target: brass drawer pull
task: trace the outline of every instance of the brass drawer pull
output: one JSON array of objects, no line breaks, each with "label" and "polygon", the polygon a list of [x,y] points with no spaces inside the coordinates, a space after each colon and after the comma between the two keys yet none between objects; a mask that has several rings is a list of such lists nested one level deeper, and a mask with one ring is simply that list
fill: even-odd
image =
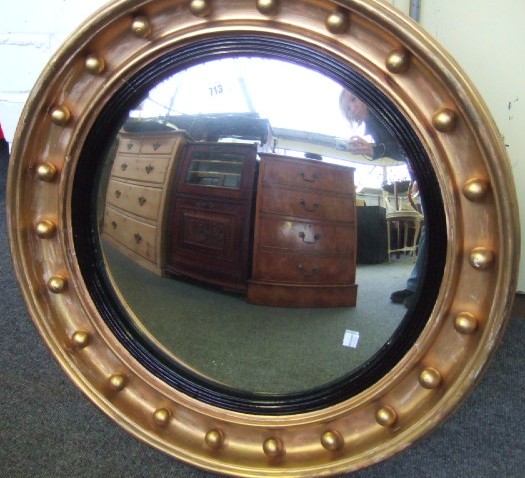
[{"label": "brass drawer pull", "polygon": [[147,165],[149,166],[146,166],[145,170],[147,174],[150,174],[154,169],[155,168],[151,165]]},{"label": "brass drawer pull", "polygon": [[121,191],[120,190],[116,190],[114,193],[114,194],[117,199],[120,198],[121,194]]},{"label": "brass drawer pull", "polygon": [[114,229],[118,228],[117,227],[117,225],[116,221],[112,221],[111,224],[113,228]]},{"label": "brass drawer pull", "polygon": [[161,147],[159,146],[163,146],[162,145],[161,143],[153,143],[152,146],[154,151],[158,151],[156,150]]},{"label": "brass drawer pull", "polygon": [[142,237],[139,233],[135,233],[134,236],[135,241],[138,245],[139,244],[142,242]]},{"label": "brass drawer pull", "polygon": [[304,275],[302,276],[309,277],[314,276],[315,274],[319,272],[320,269],[316,266],[313,266],[311,270],[311,272],[308,272],[303,264],[299,264],[298,267],[299,271]]},{"label": "brass drawer pull", "polygon": [[315,233],[313,237],[313,241],[307,240],[305,240],[306,236],[307,235],[303,232],[301,232],[298,234],[301,239],[302,239],[304,243],[309,244],[313,244],[321,238],[321,236],[319,233]]},{"label": "brass drawer pull", "polygon": [[123,163],[121,166],[122,171],[125,171],[126,170],[128,166],[127,163]]},{"label": "brass drawer pull", "polygon": [[134,144],[132,143],[128,143],[127,146],[128,150],[131,150],[133,148]]},{"label": "brass drawer pull", "polygon": [[320,206],[320,204],[318,203],[314,203],[312,207],[308,207],[304,199],[300,199],[299,202],[299,204],[307,211],[312,212],[317,210]]},{"label": "brass drawer pull", "polygon": [[142,196],[138,198],[138,202],[140,206],[143,206],[146,202],[146,198]]},{"label": "brass drawer pull", "polygon": [[306,176],[306,173],[302,172],[298,175],[305,181],[310,182],[314,182],[319,179],[319,175],[316,173],[313,174],[310,178]]}]

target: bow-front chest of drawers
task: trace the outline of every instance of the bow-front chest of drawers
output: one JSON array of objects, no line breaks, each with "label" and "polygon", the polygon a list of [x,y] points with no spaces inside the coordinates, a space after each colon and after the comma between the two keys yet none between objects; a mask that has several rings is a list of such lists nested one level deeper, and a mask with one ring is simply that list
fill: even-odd
[{"label": "bow-front chest of drawers", "polygon": [[148,133],[119,133],[118,145],[107,188],[103,227],[103,238],[124,254],[152,272],[163,275],[165,270],[166,228],[169,194],[172,187],[175,168],[180,149],[189,139],[183,131]]},{"label": "bow-front chest of drawers", "polygon": [[355,306],[357,290],[355,282],[356,264],[356,225],[355,192],[352,168],[318,162],[314,160],[298,159],[282,156],[261,154],[257,193],[252,277],[248,285],[248,302],[255,304],[288,307],[332,307]]}]

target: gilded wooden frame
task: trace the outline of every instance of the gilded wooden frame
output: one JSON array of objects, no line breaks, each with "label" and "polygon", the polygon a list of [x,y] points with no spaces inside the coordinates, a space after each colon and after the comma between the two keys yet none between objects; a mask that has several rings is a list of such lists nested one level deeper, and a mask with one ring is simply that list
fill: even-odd
[{"label": "gilded wooden frame", "polygon": [[[64,44],[42,73],[24,110],[15,139],[8,181],[9,234],[15,269],[29,312],[49,349],[76,385],[104,412],[132,435],[179,459],[205,469],[234,476],[323,476],[353,471],[394,455],[433,429],[455,409],[479,379],[502,336],[515,291],[519,249],[517,202],[504,145],[485,105],[458,65],[415,23],[379,0],[119,0],[98,11]],[[409,120],[428,153],[442,193],[446,219],[447,249],[444,276],[430,319],[415,344],[385,377],[354,397],[321,410],[281,416],[257,415],[223,409],[187,396],[148,372],[109,331],[91,298],[76,260],[71,218],[73,177],[81,150],[93,121],[118,88],[137,70],[171,48],[207,36],[252,32],[319,48],[344,61],[379,87]]]}]

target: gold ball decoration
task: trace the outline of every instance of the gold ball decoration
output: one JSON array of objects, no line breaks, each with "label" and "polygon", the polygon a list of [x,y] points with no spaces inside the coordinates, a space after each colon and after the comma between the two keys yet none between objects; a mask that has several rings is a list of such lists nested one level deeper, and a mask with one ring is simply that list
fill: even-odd
[{"label": "gold ball decoration", "polygon": [[487,181],[480,179],[475,178],[470,180],[466,182],[463,188],[463,193],[465,197],[469,200],[474,202],[478,202],[482,200],[486,197],[489,187]]},{"label": "gold ball decoration", "polygon": [[277,458],[283,456],[284,452],[284,446],[281,440],[277,438],[269,438],[264,441],[263,446],[263,450],[266,455],[270,458]]},{"label": "gold ball decoration", "polygon": [[457,122],[457,113],[449,108],[443,108],[436,113],[432,119],[432,123],[435,129],[441,132],[452,132],[456,128]]},{"label": "gold ball decoration", "polygon": [[455,317],[454,324],[455,329],[460,333],[466,335],[471,335],[477,330],[478,326],[478,320],[473,314],[466,312],[462,312]]},{"label": "gold ball decoration", "polygon": [[41,181],[48,182],[52,182],[56,177],[58,172],[55,166],[50,163],[46,162],[39,165],[36,170],[37,176]]},{"label": "gold ball decoration", "polygon": [[494,252],[484,247],[475,247],[470,253],[469,258],[469,262],[471,266],[475,269],[480,270],[486,270],[492,267],[495,259]]},{"label": "gold ball decoration", "polygon": [[205,436],[205,442],[207,446],[215,450],[222,448],[224,444],[224,433],[220,430],[214,429],[207,432]]},{"label": "gold ball decoration", "polygon": [[375,416],[377,423],[382,426],[389,427],[393,425],[397,420],[397,413],[392,407],[388,406],[384,406],[377,410]]},{"label": "gold ball decoration", "polygon": [[105,62],[103,58],[96,55],[88,55],[85,60],[85,67],[88,72],[94,75],[101,74],[105,69]]},{"label": "gold ball decoration", "polygon": [[153,414],[153,419],[155,423],[159,426],[164,427],[168,424],[171,418],[171,411],[165,408],[161,408],[156,410]]},{"label": "gold ball decoration", "polygon": [[279,5],[277,0],[257,0],[257,8],[260,13],[267,15],[275,14],[277,12],[278,8]]},{"label": "gold ball decoration", "polygon": [[427,389],[436,389],[441,384],[442,380],[441,374],[435,368],[429,367],[422,370],[419,376],[419,382],[421,386]]},{"label": "gold ball decoration", "polygon": [[122,391],[126,386],[128,381],[126,375],[122,374],[123,373],[120,373],[111,375],[109,380],[109,384],[112,390],[117,391]]},{"label": "gold ball decoration", "polygon": [[90,334],[85,331],[81,330],[75,332],[72,337],[72,340],[75,347],[80,349],[86,347],[89,343],[91,339]]},{"label": "gold ball decoration", "polygon": [[190,10],[193,15],[199,17],[205,17],[211,14],[211,8],[209,2],[205,0],[192,0],[190,4]]},{"label": "gold ball decoration", "polygon": [[410,55],[408,51],[403,49],[398,49],[391,52],[388,56],[386,60],[386,66],[387,70],[394,74],[398,74],[403,73],[407,71],[410,63]]},{"label": "gold ball decoration", "polygon": [[67,281],[64,277],[58,276],[54,276],[49,279],[47,283],[48,290],[49,290],[53,293],[57,294],[61,293],[66,289],[67,285]]},{"label": "gold ball decoration", "polygon": [[325,24],[328,31],[334,34],[340,34],[344,33],[348,30],[350,22],[348,13],[340,10],[333,12],[327,17]]},{"label": "gold ball decoration", "polygon": [[66,126],[70,122],[71,118],[71,114],[68,108],[64,106],[59,106],[52,109],[51,114],[51,118],[54,123],[59,126]]},{"label": "gold ball decoration", "polygon": [[343,438],[339,432],[335,430],[329,430],[324,432],[321,436],[321,443],[323,447],[327,450],[332,451],[336,451],[340,450],[343,446],[344,442]]},{"label": "gold ball decoration", "polygon": [[49,239],[53,237],[56,233],[56,225],[51,221],[47,220],[43,220],[36,223],[35,227],[35,231],[38,237],[42,239]]},{"label": "gold ball decoration", "polygon": [[138,16],[134,18],[130,28],[132,34],[139,38],[144,38],[148,37],[151,33],[152,29],[151,25],[149,21],[146,17],[142,16]]}]

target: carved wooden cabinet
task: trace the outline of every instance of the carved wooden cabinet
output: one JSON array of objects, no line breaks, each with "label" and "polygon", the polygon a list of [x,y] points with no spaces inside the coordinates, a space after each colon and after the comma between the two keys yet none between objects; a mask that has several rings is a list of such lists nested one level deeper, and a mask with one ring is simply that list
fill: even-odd
[{"label": "carved wooden cabinet", "polygon": [[227,288],[245,290],[249,273],[251,244],[252,215],[257,148],[252,144],[218,143],[194,143],[186,145],[184,157],[177,170],[176,186],[173,193],[173,204],[170,225],[167,271],[187,276]]},{"label": "carved wooden cabinet", "polygon": [[165,235],[169,194],[173,180],[174,170],[181,147],[189,140],[183,131],[147,133],[119,133],[117,152],[111,170],[106,195],[102,237],[121,252],[144,267],[160,275],[164,274],[165,262]]},{"label": "carved wooden cabinet", "polygon": [[353,168],[323,163],[314,160],[298,159],[282,156],[261,154],[255,222],[253,265],[252,277],[248,286],[248,302],[255,304],[288,307],[332,307],[355,306],[357,290],[355,282],[356,262],[356,216]]}]

